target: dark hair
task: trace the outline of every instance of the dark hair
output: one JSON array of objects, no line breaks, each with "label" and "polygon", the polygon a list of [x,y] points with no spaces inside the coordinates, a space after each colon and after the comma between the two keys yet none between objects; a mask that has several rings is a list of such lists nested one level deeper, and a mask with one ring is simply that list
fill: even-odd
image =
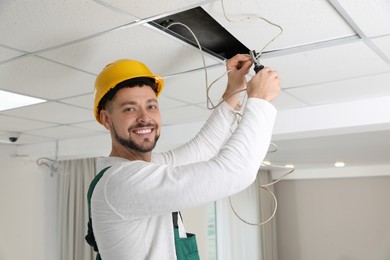
[{"label": "dark hair", "polygon": [[157,87],[154,79],[146,77],[140,77],[136,78],[130,79],[119,83],[108,91],[103,97],[100,101],[98,105],[98,112],[105,108],[105,104],[109,101],[111,101],[119,90],[126,87],[131,88],[131,87],[140,86],[146,85],[151,87],[153,91],[157,94]]}]

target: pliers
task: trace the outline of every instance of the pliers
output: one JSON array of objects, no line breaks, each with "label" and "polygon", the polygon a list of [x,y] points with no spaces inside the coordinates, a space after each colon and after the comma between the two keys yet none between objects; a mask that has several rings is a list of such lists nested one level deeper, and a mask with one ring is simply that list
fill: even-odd
[{"label": "pliers", "polygon": [[264,68],[264,67],[260,62],[258,57],[257,57],[258,55],[255,50],[251,50],[253,51],[250,51],[250,56],[251,54],[252,61],[254,64],[254,69],[256,73],[260,71],[260,70]]}]

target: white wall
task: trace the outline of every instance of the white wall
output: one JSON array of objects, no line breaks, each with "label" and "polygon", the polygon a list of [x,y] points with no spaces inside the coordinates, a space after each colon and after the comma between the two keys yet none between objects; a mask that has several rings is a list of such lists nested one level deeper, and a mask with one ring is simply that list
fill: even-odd
[{"label": "white wall", "polygon": [[[282,181],[275,185],[278,202],[278,212],[276,218],[277,222],[278,252],[279,260],[327,260],[331,259],[338,260],[361,260],[370,259],[381,260],[390,259],[390,179],[388,166],[383,166],[380,172],[380,166],[375,166],[371,172],[369,167],[365,167],[366,175],[372,177],[348,177],[350,169],[320,169],[306,170],[294,178]],[[320,177],[325,172],[335,178],[325,179]]]},{"label": "white wall", "polygon": [[55,178],[51,178],[48,173],[39,168],[36,163],[28,158],[22,157],[14,157],[16,150],[14,146],[0,146],[0,195],[1,214],[0,229],[0,260],[17,259],[40,260],[49,260],[56,259],[56,221],[55,194],[56,182]]}]

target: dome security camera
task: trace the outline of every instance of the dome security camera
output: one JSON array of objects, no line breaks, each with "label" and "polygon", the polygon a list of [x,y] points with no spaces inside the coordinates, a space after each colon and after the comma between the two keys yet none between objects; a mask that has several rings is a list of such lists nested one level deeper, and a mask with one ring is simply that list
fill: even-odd
[{"label": "dome security camera", "polygon": [[13,132],[15,133],[10,133],[8,139],[9,137],[9,141],[12,143],[18,142],[16,141],[19,139],[20,135],[20,133],[17,133]]}]

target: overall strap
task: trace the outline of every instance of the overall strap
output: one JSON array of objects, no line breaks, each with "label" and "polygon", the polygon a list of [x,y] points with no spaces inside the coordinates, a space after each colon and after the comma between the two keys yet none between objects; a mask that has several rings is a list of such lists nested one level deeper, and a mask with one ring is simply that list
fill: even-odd
[{"label": "overall strap", "polygon": [[105,172],[107,170],[112,166],[108,166],[100,171],[94,178],[91,183],[88,190],[87,194],[88,208],[89,218],[91,218],[91,198],[95,187],[98,182],[101,178]]},{"label": "overall strap", "polygon": [[[94,251],[98,252],[98,249],[95,239],[92,226],[91,211],[91,198],[95,187],[98,182],[106,171],[106,170],[110,168],[112,166],[108,166],[100,171],[95,177],[92,181],[90,185],[87,193],[88,211],[89,218],[88,225],[88,232],[85,238],[88,244],[93,247]],[[101,260],[99,252],[96,259]]]}]

